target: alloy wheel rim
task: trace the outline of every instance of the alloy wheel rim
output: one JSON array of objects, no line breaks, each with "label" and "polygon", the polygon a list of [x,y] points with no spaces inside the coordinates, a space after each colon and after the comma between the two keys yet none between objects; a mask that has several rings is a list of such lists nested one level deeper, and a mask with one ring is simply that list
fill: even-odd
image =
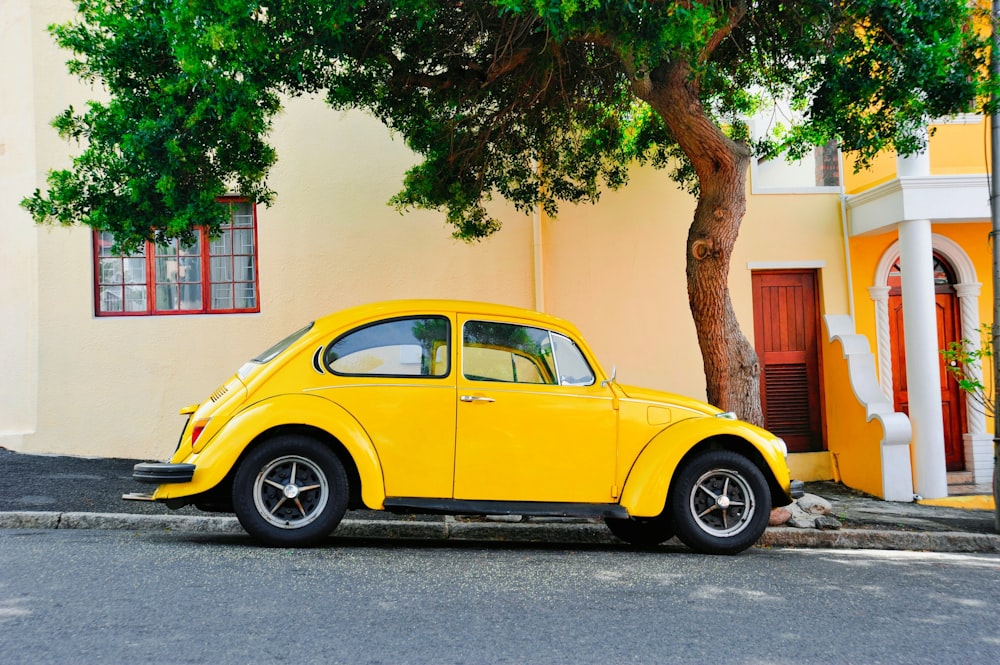
[{"label": "alloy wheel rim", "polygon": [[727,469],[712,469],[703,474],[693,486],[689,499],[689,507],[690,513],[698,527],[707,534],[717,537],[730,537],[740,533],[748,527],[756,511],[753,493],[747,480],[737,472]]},{"label": "alloy wheel rim", "polygon": [[310,459],[295,455],[289,455],[272,460],[261,469],[254,482],[253,495],[256,509],[265,521],[278,528],[293,529],[301,528],[315,521],[322,513],[329,499],[329,483],[323,470]]}]

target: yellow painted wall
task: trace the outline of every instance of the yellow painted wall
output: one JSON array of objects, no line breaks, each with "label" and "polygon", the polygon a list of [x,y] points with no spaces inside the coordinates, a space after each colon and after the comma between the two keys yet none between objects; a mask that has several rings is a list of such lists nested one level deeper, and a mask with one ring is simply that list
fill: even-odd
[{"label": "yellow painted wall", "polygon": [[[987,117],[961,116],[953,120],[931,125],[928,141],[931,175],[986,174],[990,163],[990,129]],[[847,194],[856,194],[896,178],[896,152],[888,151],[877,156],[868,169],[854,173],[855,162],[849,154],[844,156],[844,187]]]},{"label": "yellow painted wall", "polygon": [[834,477],[849,486],[876,496],[882,496],[881,463],[881,451],[880,446],[883,436],[881,424],[875,420],[867,422],[865,408],[853,395],[843,349],[839,341],[831,343],[823,341],[823,369],[828,395],[837,397],[827,400],[826,408],[828,441]]},{"label": "yellow painted wall", "polygon": [[988,119],[983,116],[966,124],[942,124],[933,126],[934,133],[929,140],[929,151],[931,162],[931,174],[938,175],[971,174],[988,173],[991,160],[989,155],[991,138]]}]

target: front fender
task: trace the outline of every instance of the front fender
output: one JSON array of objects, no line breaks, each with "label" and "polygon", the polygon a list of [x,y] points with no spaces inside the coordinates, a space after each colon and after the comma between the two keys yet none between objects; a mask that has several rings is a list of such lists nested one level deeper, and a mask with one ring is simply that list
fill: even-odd
[{"label": "front fender", "polygon": [[755,450],[764,462],[774,482],[788,491],[790,484],[789,474],[784,454],[774,442],[775,437],[766,431],[744,422],[714,418],[691,418],[668,427],[653,438],[640,453],[629,472],[623,487],[620,502],[633,517],[654,517],[663,511],[671,482],[686,455],[703,443],[710,445],[710,440],[725,440],[728,448],[749,452]]},{"label": "front fender", "polygon": [[245,449],[263,433],[281,426],[301,425],[320,429],[338,440],[352,457],[361,481],[361,498],[366,506],[377,509],[382,508],[385,497],[384,481],[380,462],[370,438],[357,420],[341,406],[320,396],[304,394],[290,394],[273,397],[250,405],[234,415],[202,450],[190,453],[181,459],[176,456],[173,461],[195,464],[196,468],[192,480],[186,483],[160,485],[153,496],[157,500],[190,496],[210,490],[222,481],[237,462]]}]

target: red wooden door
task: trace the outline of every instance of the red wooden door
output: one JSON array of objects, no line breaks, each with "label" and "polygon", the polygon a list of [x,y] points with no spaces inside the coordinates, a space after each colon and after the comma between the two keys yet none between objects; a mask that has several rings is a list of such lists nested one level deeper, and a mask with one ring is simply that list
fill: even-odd
[{"label": "red wooden door", "polygon": [[819,368],[818,319],[818,303],[815,270],[776,270],[772,271],[753,271],[752,276],[754,315],[755,347],[761,364],[761,398],[766,427],[786,441],[790,452],[810,452],[823,450]]},{"label": "red wooden door", "polygon": [[[965,470],[963,433],[966,425],[964,395],[953,377],[946,371],[943,357],[939,356],[939,381],[941,390],[946,466],[949,471]],[[905,335],[903,321],[903,310],[898,261],[890,274],[889,315],[894,396],[894,409],[908,414],[908,394],[905,355]],[[951,284],[951,272],[939,257],[935,256],[937,338],[938,348],[944,349],[951,343],[960,339],[960,325],[957,299]]]}]

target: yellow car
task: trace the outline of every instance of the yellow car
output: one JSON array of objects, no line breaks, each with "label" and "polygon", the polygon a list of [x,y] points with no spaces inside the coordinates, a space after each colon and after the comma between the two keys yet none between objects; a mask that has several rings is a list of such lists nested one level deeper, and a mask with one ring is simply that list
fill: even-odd
[{"label": "yellow car", "polygon": [[202,403],[180,410],[189,417],[171,461],[135,465],[134,480],[159,485],[153,494],[133,494],[125,498],[159,501],[171,508],[192,504],[204,510],[234,512],[249,534],[269,545],[309,545],[333,532],[349,507],[406,513],[506,514],[603,518],[615,536],[635,545],[654,545],[676,535],[693,550],[733,554],[751,546],[765,530],[772,506],[788,504],[793,496],[782,439],[695,399],[620,384],[604,372],[572,323],[547,315],[513,307],[456,301],[411,300],[372,304],[329,315],[305,326],[249,362]]}]

